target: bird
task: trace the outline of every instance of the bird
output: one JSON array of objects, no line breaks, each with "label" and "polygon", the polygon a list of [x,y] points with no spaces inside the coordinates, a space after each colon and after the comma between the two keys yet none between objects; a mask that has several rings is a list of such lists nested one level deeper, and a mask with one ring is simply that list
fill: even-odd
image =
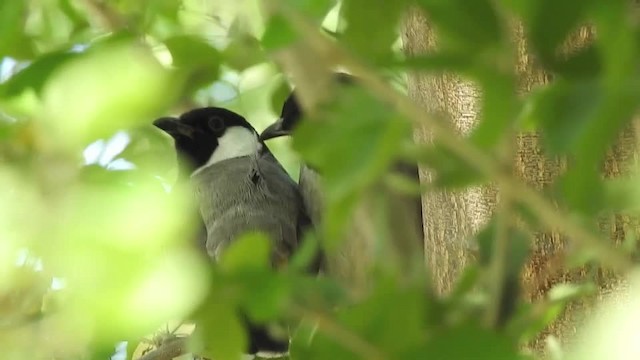
[{"label": "bird", "polygon": [[[219,261],[226,248],[244,233],[251,231],[261,231],[268,235],[273,242],[271,260],[273,267],[284,265],[299,246],[305,232],[311,230],[311,222],[304,208],[297,185],[259,137],[258,133],[244,117],[230,110],[217,107],[204,107],[188,111],[177,117],[164,117],[154,120],[152,124],[173,137],[177,157],[179,177],[188,179],[195,192],[205,236],[203,240],[207,255],[214,261]],[[264,327],[252,325],[245,316],[249,341],[248,354],[262,352],[287,352],[289,340],[272,337]],[[310,266],[309,271],[318,272],[321,266],[319,260]]]},{"label": "bird", "polygon": [[[369,286],[369,275],[374,259],[375,245],[371,230],[365,227],[371,227],[373,215],[366,205],[357,207],[342,246],[333,256],[326,255],[326,273],[335,278],[351,291],[355,297],[364,296]],[[417,238],[418,244],[407,245],[404,239],[397,241],[399,247],[405,247],[399,251],[411,254],[417,247],[424,254],[422,211],[421,197],[417,195],[409,195],[389,192],[384,189],[389,204],[393,207],[390,223],[401,223],[408,227],[409,236]],[[325,207],[322,174],[307,163],[301,163],[298,182],[305,208],[310,217],[314,227],[319,228],[322,221],[322,214]],[[259,136],[262,141],[284,136],[291,136],[297,127],[305,117],[294,88],[284,102],[278,119],[263,130]],[[418,164],[405,161],[396,161],[390,171],[404,175],[416,183],[419,183]],[[357,77],[344,73],[334,73],[334,79],[340,86],[351,85],[357,83]],[[405,231],[400,237],[408,233]]]}]

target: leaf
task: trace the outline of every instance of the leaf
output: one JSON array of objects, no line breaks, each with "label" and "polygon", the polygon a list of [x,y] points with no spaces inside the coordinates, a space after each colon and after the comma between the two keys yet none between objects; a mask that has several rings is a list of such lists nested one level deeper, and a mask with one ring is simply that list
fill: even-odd
[{"label": "leaf", "polygon": [[482,100],[480,116],[480,121],[471,134],[471,141],[482,148],[486,149],[495,148],[496,145],[501,144],[505,137],[513,137],[512,126],[517,118],[517,104],[515,87],[516,81],[512,74],[508,74],[500,73],[496,71],[478,71],[476,74],[482,89]]},{"label": "leaf", "polygon": [[418,158],[419,163],[427,166],[435,172],[435,178],[430,185],[443,188],[453,189],[482,183],[487,180],[484,175],[477,170],[465,160],[461,158],[455,153],[442,145],[436,144],[434,147],[428,148],[422,151]]},{"label": "leaf", "polygon": [[269,321],[277,320],[282,313],[289,308],[291,292],[291,284],[290,280],[278,273],[265,271],[242,271],[244,272],[234,279],[241,281],[246,291],[243,294],[240,303],[251,320],[260,323],[265,323]]},{"label": "leaf", "polygon": [[267,236],[261,233],[254,233],[248,233],[235,240],[223,251],[222,256],[219,262],[221,269],[230,272],[236,272],[245,269],[265,269],[270,267],[271,261],[270,253],[271,251],[271,243]]},{"label": "leaf", "polygon": [[319,22],[325,17],[331,8],[335,5],[335,1],[331,0],[288,0],[281,2],[288,6],[311,18],[315,19]]},{"label": "leaf", "polygon": [[47,82],[43,90],[43,106],[40,118],[50,130],[50,136],[58,137],[65,146],[81,146],[99,137],[107,136],[118,130],[153,119],[174,101],[177,94],[175,87],[171,86],[169,72],[160,65],[148,49],[127,41],[106,42],[106,43],[63,64]]},{"label": "leaf", "polygon": [[260,45],[260,42],[254,37],[247,34],[240,34],[232,39],[231,43],[224,49],[222,53],[225,64],[236,70],[241,71],[266,60],[265,55]]},{"label": "leaf", "polygon": [[24,28],[28,12],[29,3],[24,1],[2,1],[0,4],[0,39],[3,39],[0,43],[0,59],[6,56],[13,57],[19,59],[27,59],[32,57],[34,52],[33,45],[30,38],[26,34]]},{"label": "leaf", "polygon": [[512,359],[521,359],[515,347],[505,335],[494,332],[493,330],[483,329],[476,325],[470,324],[465,324],[456,327],[434,331],[433,335],[427,344],[423,349],[423,354],[429,354],[430,358],[439,359],[457,359],[492,360],[499,359],[503,360]]},{"label": "leaf", "polygon": [[223,360],[238,360],[247,347],[247,337],[244,326],[239,319],[234,308],[230,304],[220,300],[210,299],[194,333],[196,337],[199,337],[206,342],[206,354],[212,358]]},{"label": "leaf", "polygon": [[448,1],[432,0],[419,0],[417,4],[424,9],[430,21],[435,25],[438,32],[443,35],[443,48],[457,48],[475,51],[487,47],[491,47],[501,42],[503,37],[502,30],[497,13],[490,1],[486,0],[452,0]]},{"label": "leaf", "polygon": [[286,19],[282,16],[277,14],[270,17],[266,26],[266,28],[261,40],[262,46],[267,50],[274,51],[289,45],[298,39],[298,35]]},{"label": "leaf", "polygon": [[566,58],[559,59],[552,65],[550,65],[550,70],[556,73],[564,79],[578,80],[600,76],[603,71],[603,64],[597,48],[594,44],[590,44],[572,53]]},{"label": "leaf", "polygon": [[[291,354],[292,358],[317,359],[355,359],[370,358],[372,352],[383,358],[391,358],[404,359],[413,358],[404,356],[410,350],[420,346],[424,339],[425,299],[423,293],[420,289],[402,289],[387,282],[376,289],[372,295],[364,301],[340,311],[336,318],[331,320],[336,322],[341,331],[350,336],[338,336],[320,326],[313,336],[307,327],[303,325],[294,336],[291,347]],[[356,341],[364,346],[350,346]]]},{"label": "leaf", "polygon": [[570,32],[577,29],[578,25],[586,20],[585,16],[592,2],[588,0],[576,2],[548,0],[537,0],[535,1],[529,1],[529,8],[524,20],[526,27],[525,31],[535,52],[539,55],[543,64],[553,64],[555,61],[555,56],[559,46],[563,43]]},{"label": "leaf", "polygon": [[543,131],[543,137],[548,150],[555,155],[569,153],[576,145],[587,129],[589,123],[597,119],[598,112],[603,100],[602,85],[597,80],[568,81],[558,80],[534,95],[533,112],[532,116],[536,118]]},{"label": "leaf", "polygon": [[294,132],[293,145],[307,162],[318,170],[322,175],[327,198],[326,213],[328,217],[325,222],[328,238],[332,238],[350,217],[348,216],[366,187],[374,184],[380,180],[395,159],[399,157],[403,142],[409,141],[411,128],[407,121],[396,114],[387,106],[373,99],[361,89],[351,86],[346,86],[337,91],[333,102],[325,107],[317,120],[313,119],[303,120]]},{"label": "leaf", "polygon": [[290,87],[286,81],[282,78],[280,78],[271,95],[270,100],[271,109],[277,116],[281,115],[282,108],[284,103],[286,99],[292,91]]},{"label": "leaf", "polygon": [[202,39],[195,36],[183,35],[178,35],[165,40],[165,44],[171,53],[173,61],[173,66],[185,73],[187,88],[188,92],[197,90],[211,83],[218,78],[221,56],[218,51]]},{"label": "leaf", "polygon": [[[407,5],[407,2],[402,0],[392,1],[380,0],[376,1],[360,0],[346,0],[342,2],[341,11],[348,25],[341,39],[347,45],[349,49],[368,61],[373,62],[381,61],[392,56],[391,47],[398,37],[397,28],[399,20]],[[366,16],[362,13],[366,11]]]},{"label": "leaf", "polygon": [[10,97],[19,95],[24,91],[28,89],[33,89],[39,96],[44,86],[54,72],[67,62],[77,57],[77,54],[66,52],[52,52],[54,53],[45,54],[39,57],[25,68],[21,70],[17,73],[10,77],[8,81],[1,85],[0,90],[0,94],[5,97]]}]

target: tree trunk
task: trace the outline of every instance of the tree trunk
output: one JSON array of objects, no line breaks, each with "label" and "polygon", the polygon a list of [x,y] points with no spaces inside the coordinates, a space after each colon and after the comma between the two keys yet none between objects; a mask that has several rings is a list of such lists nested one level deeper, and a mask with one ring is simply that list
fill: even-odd
[{"label": "tree trunk", "polygon": [[[423,199],[423,208],[425,232],[425,254],[427,263],[433,275],[434,286],[438,292],[445,293],[449,291],[467,262],[470,254],[469,238],[490,218],[498,197],[498,190],[492,186],[482,186],[459,191],[442,191],[426,195]],[[477,121],[480,93],[474,85],[450,74],[409,74],[409,96],[430,111],[447,114],[456,129],[463,135],[468,134]],[[586,275],[586,270],[566,271],[563,262],[564,237],[554,231],[536,235],[532,254],[522,276],[525,298],[532,300],[543,297],[554,284],[566,281],[577,280]],[[514,168],[518,176],[536,189],[543,189],[552,182],[563,166],[562,161],[553,161],[546,158],[540,148],[538,133],[526,133],[517,136]],[[549,82],[549,76],[542,71],[528,53],[521,26],[514,25],[513,37],[517,51],[516,72],[519,78],[518,93],[528,93],[533,87]],[[434,50],[436,39],[425,18],[419,11],[413,11],[406,19],[403,34],[404,51],[408,55],[416,55]],[[624,173],[628,162],[635,154],[636,137],[632,130],[626,130],[608,155],[603,169],[605,177],[617,176]],[[547,334],[553,334],[565,342],[571,338],[577,327],[576,316],[585,303],[574,303],[569,305],[564,315],[547,330]],[[629,230],[637,231],[638,225],[628,217],[616,216],[611,219],[602,219],[600,228],[615,241],[622,240]],[[566,43],[566,50],[570,51],[585,44],[593,38],[593,32],[587,28],[582,28]],[[609,273],[598,271],[596,279],[603,295],[617,283]],[[424,129],[416,129],[416,141],[430,142],[430,134]],[[430,182],[432,174],[421,168],[421,181]],[[533,346],[540,350],[542,336]]]}]

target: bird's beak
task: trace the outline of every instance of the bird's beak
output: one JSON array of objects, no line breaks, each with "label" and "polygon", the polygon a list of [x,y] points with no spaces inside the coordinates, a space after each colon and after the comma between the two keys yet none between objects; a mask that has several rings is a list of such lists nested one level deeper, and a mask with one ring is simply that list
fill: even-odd
[{"label": "bird's beak", "polygon": [[189,138],[193,138],[194,134],[194,129],[189,126],[182,123],[176,118],[168,117],[164,117],[153,121],[153,125],[159,128],[175,138],[178,135],[185,136]]},{"label": "bird's beak", "polygon": [[288,135],[291,133],[283,128],[283,119],[279,118],[278,120],[269,126],[261,133],[259,137],[261,141],[263,141],[274,138]]}]

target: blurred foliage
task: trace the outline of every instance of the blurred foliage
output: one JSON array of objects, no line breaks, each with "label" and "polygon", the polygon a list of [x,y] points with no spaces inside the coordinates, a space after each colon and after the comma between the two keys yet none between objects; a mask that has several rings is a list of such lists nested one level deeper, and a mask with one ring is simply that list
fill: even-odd
[{"label": "blurred foliage", "polygon": [[[603,179],[599,172],[607,150],[638,109],[640,86],[637,62],[640,45],[633,4],[624,0],[563,2],[549,0],[495,1],[482,0],[418,1],[309,0],[229,1],[197,0],[33,0],[0,2],[0,252],[0,347],[3,359],[108,359],[118,341],[128,340],[128,359],[139,342],[164,323],[191,319],[199,324],[193,337],[192,348],[220,359],[237,359],[247,341],[238,309],[258,323],[272,324],[292,334],[291,359],[514,359],[533,358],[523,347],[559,315],[567,301],[593,293],[592,283],[562,284],[536,303],[525,303],[507,286],[523,268],[532,235],[515,229],[516,218],[526,219],[530,231],[558,228],[574,238],[581,264],[591,261],[629,271],[633,239],[621,249],[610,247],[586,226],[594,216],[618,212],[638,216],[638,174],[624,181]],[[308,44],[319,66],[356,68],[363,80],[355,89],[333,88],[325,107],[296,131],[292,149],[287,138],[268,144],[295,179],[299,155],[325,175],[327,195],[326,245],[338,242],[355,206],[374,191],[395,159],[418,160],[438,175],[426,191],[442,188],[456,189],[494,181],[511,188],[505,219],[495,218],[477,237],[481,258],[465,270],[453,292],[445,297],[435,296],[424,276],[407,283],[381,253],[373,289],[367,298],[355,302],[331,277],[315,278],[300,272],[305,254],[278,273],[267,266],[268,243],[259,233],[238,240],[218,265],[202,260],[189,241],[196,232],[188,190],[174,187],[175,162],[170,140],[149,125],[155,117],[207,105],[223,106],[245,115],[259,131],[275,120],[290,89],[289,73],[275,62],[280,52],[299,42]],[[482,89],[480,123],[465,140],[445,129],[439,132],[434,145],[415,145],[410,141],[410,122],[440,129],[438,123],[403,105],[405,70],[433,73],[452,72],[472,81]],[[540,130],[547,154],[568,158],[568,169],[545,197],[521,186],[503,170],[503,160],[512,158],[503,144],[518,131]],[[515,50],[508,30],[513,16],[522,22],[532,53],[554,80],[530,93],[518,97],[513,69]],[[408,58],[400,52],[399,23],[411,4],[426,12],[439,37],[439,51]],[[600,358],[614,353],[636,358],[633,339],[621,344],[617,337],[587,335],[588,341],[576,351],[575,359]],[[594,324],[593,334],[617,334],[639,323],[637,311],[616,315]],[[567,53],[561,46],[583,24],[594,26],[598,39],[581,50]],[[558,359],[565,355],[550,338],[551,353]],[[504,304],[511,306],[499,325],[495,320]],[[562,212],[544,213],[550,208],[551,201],[561,205]],[[399,181],[389,181],[396,191],[410,190]]]}]

